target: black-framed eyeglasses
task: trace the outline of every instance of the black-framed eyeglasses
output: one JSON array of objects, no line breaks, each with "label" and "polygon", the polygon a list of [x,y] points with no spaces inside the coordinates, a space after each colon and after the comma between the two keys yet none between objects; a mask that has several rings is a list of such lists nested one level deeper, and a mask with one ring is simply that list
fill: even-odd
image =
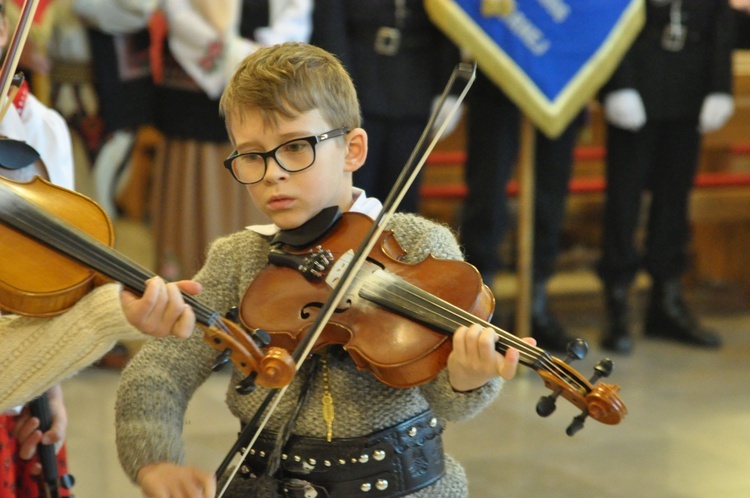
[{"label": "black-framed eyeglasses", "polygon": [[320,142],[347,134],[348,130],[342,127],[317,135],[299,138],[288,141],[267,152],[254,152],[239,153],[235,150],[224,162],[224,166],[229,169],[235,179],[242,184],[252,184],[260,182],[265,176],[267,170],[269,158],[273,158],[281,168],[290,173],[298,172],[307,169],[315,162],[316,154],[315,146]]}]

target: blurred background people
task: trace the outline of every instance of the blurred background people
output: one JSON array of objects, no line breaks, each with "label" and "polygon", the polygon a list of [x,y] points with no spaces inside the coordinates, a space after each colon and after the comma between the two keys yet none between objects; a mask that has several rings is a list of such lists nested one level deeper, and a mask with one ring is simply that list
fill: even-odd
[{"label": "blurred background people", "polygon": [[[429,20],[421,0],[316,0],[314,12],[314,29],[312,43],[325,49],[338,56],[351,75],[357,88],[363,117],[363,127],[367,130],[369,148],[366,166],[355,172],[354,184],[366,191],[368,195],[385,200],[422,134],[436,100],[444,88],[453,69],[460,60],[459,51]],[[418,212],[420,180],[416,180],[405,195],[399,207],[400,212]],[[457,120],[453,119],[444,135],[449,135]]]},{"label": "blurred background people", "polygon": [[158,0],[140,1],[108,0],[73,0],[73,10],[84,23],[86,36],[91,55],[89,61],[99,105],[98,114],[102,129],[101,143],[93,158],[91,169],[94,198],[112,217],[118,217],[120,209],[116,202],[118,182],[127,171],[139,129],[154,122],[153,112],[155,100],[150,61],[150,38],[147,26]]},{"label": "blurred background people", "polygon": [[218,100],[236,65],[247,55],[260,46],[289,41],[308,41],[312,28],[312,0],[163,0],[162,7],[166,24],[166,37],[163,41],[162,67],[158,69],[163,78],[157,89],[156,126],[165,136],[166,144],[157,162],[152,185],[151,219],[157,252],[157,272],[169,280],[192,276],[203,263],[208,243],[220,236],[267,220],[253,204],[242,187],[223,171],[222,162],[233,150],[218,110]]},{"label": "blurred background people", "polygon": [[[605,289],[607,322],[601,346],[612,351],[626,354],[632,350],[631,327],[628,318],[628,293],[637,271],[642,268],[651,276],[652,286],[644,324],[644,335],[710,348],[720,347],[721,341],[718,335],[706,329],[692,316],[682,295],[681,278],[686,269],[690,229],[688,219],[689,198],[698,165],[702,134],[720,129],[733,113],[732,80],[733,14],[726,0],[648,0],[646,4],[646,25],[602,93],[607,128],[606,201],[603,221],[602,252],[597,270]],[[651,192],[643,251],[635,245],[642,195],[646,191]]]},{"label": "blurred background people", "polygon": [[[476,80],[467,97],[467,159],[465,167],[465,180],[468,190],[464,203],[460,226],[460,236],[468,261],[478,268],[486,284],[492,287],[496,275],[503,267],[498,247],[511,225],[508,214],[507,186],[518,158],[521,111],[482,71],[478,71]],[[563,352],[571,339],[549,307],[547,285],[554,272],[560,245],[560,239],[573,160],[573,151],[581,128],[585,121],[585,113],[581,113],[557,138],[551,139],[539,131],[535,132],[535,173],[533,277],[533,295],[531,311],[531,334],[542,348]],[[497,308],[493,322],[503,321]],[[506,328],[512,324],[496,323]]]}]

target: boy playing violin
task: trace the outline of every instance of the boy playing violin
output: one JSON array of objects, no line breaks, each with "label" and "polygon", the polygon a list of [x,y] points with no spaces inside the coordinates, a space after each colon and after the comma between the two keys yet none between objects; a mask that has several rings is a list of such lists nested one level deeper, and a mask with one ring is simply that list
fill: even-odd
[{"label": "boy playing violin", "polygon": [[[363,495],[423,497],[466,497],[467,481],[461,465],[443,452],[440,436],[444,422],[470,418],[490,403],[497,395],[504,380],[515,376],[519,351],[510,348],[504,357],[495,351],[495,331],[475,325],[456,329],[447,366],[434,380],[415,387],[397,389],[380,382],[370,372],[360,371],[339,345],[320,351],[302,365],[272,415],[239,477],[231,482],[226,496],[267,496],[255,488],[255,481],[261,476],[279,432],[291,422],[293,437],[284,443],[279,471],[274,476],[275,496],[309,496],[350,497]],[[199,299],[222,313],[239,304],[255,276],[267,265],[271,238],[280,231],[297,228],[330,206],[375,217],[383,205],[352,185],[352,173],[364,165],[367,154],[367,134],[360,126],[360,112],[354,85],[338,60],[326,51],[307,44],[289,43],[260,49],[240,63],[219,103],[235,151],[224,164],[236,180],[244,184],[255,205],[273,221],[273,225],[255,226],[213,242],[205,265],[194,278],[203,286]],[[201,340],[202,332],[197,331],[185,342],[167,338],[147,343],[123,372],[116,406],[117,444],[121,464],[148,497],[213,497],[217,486],[211,473],[181,464],[184,454],[181,434],[183,417],[192,394],[210,374],[217,352]],[[450,229],[412,214],[396,214],[388,226],[406,252],[407,262],[418,262],[431,254],[439,258],[461,259],[461,251]],[[233,388],[244,376],[234,368],[225,402],[243,424],[250,421],[268,392],[263,387],[243,396]],[[333,400],[335,415],[332,422],[324,417],[323,395]],[[413,448],[396,447],[414,437]],[[171,328],[168,318],[161,326]]]}]

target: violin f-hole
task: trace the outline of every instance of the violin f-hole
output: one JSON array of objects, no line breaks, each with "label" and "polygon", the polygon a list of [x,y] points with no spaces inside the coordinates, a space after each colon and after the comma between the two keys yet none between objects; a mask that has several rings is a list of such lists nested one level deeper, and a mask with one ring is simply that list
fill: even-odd
[{"label": "violin f-hole", "polygon": [[[307,304],[301,308],[300,313],[300,317],[305,320],[309,319],[313,314],[313,312],[308,310],[311,308],[322,309],[324,303],[317,302],[313,302]],[[342,301],[346,306],[343,307],[339,305],[335,308],[334,313],[343,313],[351,309],[353,303],[351,299],[348,298]]]}]

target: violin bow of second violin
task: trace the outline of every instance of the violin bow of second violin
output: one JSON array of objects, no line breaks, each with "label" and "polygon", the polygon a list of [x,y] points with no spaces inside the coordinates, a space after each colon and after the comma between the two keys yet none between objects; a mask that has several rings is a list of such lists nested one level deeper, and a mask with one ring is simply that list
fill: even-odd
[{"label": "violin bow of second violin", "polygon": [[[56,498],[60,496],[59,488],[70,489],[74,483],[73,475],[67,474],[60,476],[56,452],[54,444],[44,444],[40,443],[37,448],[37,452],[42,471],[40,486],[46,488],[40,491],[40,496],[48,496],[51,498]],[[39,419],[39,430],[43,433],[47,432],[52,426],[52,415],[49,400],[49,395],[45,393],[29,402],[29,408],[31,415]]]}]

